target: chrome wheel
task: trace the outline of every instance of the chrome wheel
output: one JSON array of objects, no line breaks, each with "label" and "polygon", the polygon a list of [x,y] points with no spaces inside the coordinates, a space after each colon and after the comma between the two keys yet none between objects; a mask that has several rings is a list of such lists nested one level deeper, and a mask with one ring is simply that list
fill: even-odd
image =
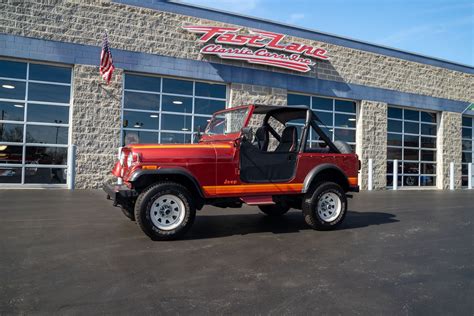
[{"label": "chrome wheel", "polygon": [[159,197],[154,201],[150,209],[150,216],[153,223],[158,229],[163,230],[172,230],[179,226],[183,221],[185,217],[185,207],[183,201],[178,197],[174,195],[168,194]]},{"label": "chrome wheel", "polygon": [[335,220],[340,214],[342,209],[342,204],[340,199],[337,194],[331,192],[327,192],[322,195],[317,204],[317,211],[319,216],[323,221],[327,222],[331,222]]}]

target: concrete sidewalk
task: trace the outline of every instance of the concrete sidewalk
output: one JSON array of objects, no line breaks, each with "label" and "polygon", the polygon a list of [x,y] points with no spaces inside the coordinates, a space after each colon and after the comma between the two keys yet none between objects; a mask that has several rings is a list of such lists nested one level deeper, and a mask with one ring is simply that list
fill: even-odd
[{"label": "concrete sidewalk", "polygon": [[472,315],[474,311],[474,191],[408,191],[362,192],[349,201],[349,213],[340,230],[325,232],[313,231],[306,226],[300,212],[293,211],[280,218],[270,218],[259,213],[257,208],[229,209],[206,208],[198,214],[193,228],[183,241],[153,242],[144,235],[135,224],[124,217],[118,208],[113,208],[102,191],[28,190],[1,190],[0,198],[0,314],[38,313],[85,314],[152,314],[322,314],[440,314]]}]

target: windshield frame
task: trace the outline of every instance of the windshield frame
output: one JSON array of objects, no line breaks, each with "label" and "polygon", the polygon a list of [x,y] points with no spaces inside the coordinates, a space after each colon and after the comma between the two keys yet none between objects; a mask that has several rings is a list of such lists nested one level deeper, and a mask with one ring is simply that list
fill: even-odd
[{"label": "windshield frame", "polygon": [[253,113],[254,107],[253,105],[244,105],[246,106],[241,106],[228,108],[214,113],[211,119],[207,125],[205,130],[202,134],[201,141],[205,142],[206,141],[210,141],[235,139],[239,138],[241,134],[241,130],[232,133],[224,134],[207,134],[206,132],[209,126],[209,125],[216,116],[233,111],[242,110],[246,110],[247,108],[247,113],[241,128],[243,128],[247,126]]}]

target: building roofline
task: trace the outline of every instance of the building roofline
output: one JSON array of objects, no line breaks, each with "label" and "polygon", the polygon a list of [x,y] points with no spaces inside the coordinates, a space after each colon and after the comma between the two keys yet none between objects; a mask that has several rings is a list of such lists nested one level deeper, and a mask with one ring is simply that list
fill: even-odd
[{"label": "building roofline", "polygon": [[241,25],[247,27],[277,32],[287,35],[324,42],[331,44],[355,49],[406,60],[410,61],[467,73],[474,74],[474,66],[408,51],[351,38],[324,32],[317,31],[311,29],[247,15],[191,4],[185,3],[175,0],[113,0],[114,2],[119,3],[175,13],[232,24]]}]

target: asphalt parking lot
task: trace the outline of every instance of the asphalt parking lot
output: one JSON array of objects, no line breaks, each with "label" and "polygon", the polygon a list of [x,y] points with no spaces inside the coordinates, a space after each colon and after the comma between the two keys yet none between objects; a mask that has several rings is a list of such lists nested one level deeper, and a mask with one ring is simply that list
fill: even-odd
[{"label": "asphalt parking lot", "polygon": [[306,227],[299,211],[293,211],[280,218],[269,218],[259,213],[256,208],[232,209],[206,208],[199,213],[192,230],[183,241],[153,242],[106,200],[102,191],[31,190],[2,190],[0,196],[0,314],[38,313],[83,314],[128,314],[132,313],[163,314],[404,314],[474,315],[474,191],[443,192],[439,191],[365,192],[356,195],[349,205],[350,212],[340,230],[326,232],[314,231]]}]

